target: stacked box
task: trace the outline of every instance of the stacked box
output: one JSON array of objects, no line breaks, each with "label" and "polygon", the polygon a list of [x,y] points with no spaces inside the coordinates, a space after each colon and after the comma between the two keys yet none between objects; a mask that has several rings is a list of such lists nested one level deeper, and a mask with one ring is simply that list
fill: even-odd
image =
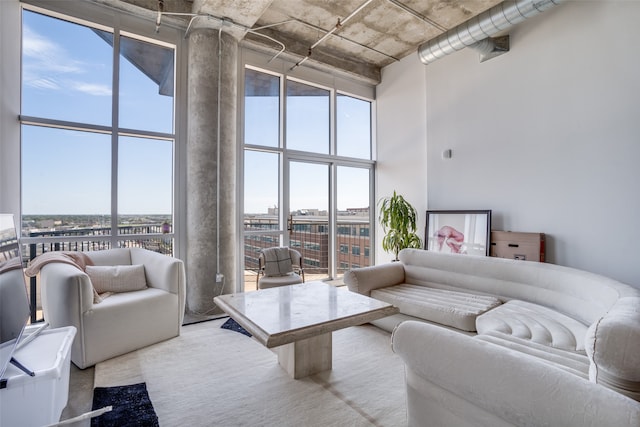
[{"label": "stacked box", "polygon": [[491,237],[490,256],[512,259],[532,261],[545,262],[545,233],[518,232],[502,231],[491,231]]}]

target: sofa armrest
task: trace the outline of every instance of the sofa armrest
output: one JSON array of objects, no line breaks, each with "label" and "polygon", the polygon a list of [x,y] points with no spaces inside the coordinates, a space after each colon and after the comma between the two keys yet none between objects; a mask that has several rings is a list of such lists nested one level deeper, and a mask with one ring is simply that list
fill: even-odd
[{"label": "sofa armrest", "polygon": [[53,328],[73,325],[80,331],[81,315],[93,308],[94,290],[88,275],[76,267],[65,263],[50,263],[43,266],[40,272],[41,298],[45,319]]},{"label": "sofa armrest", "polygon": [[[456,420],[456,425],[540,425],[573,426],[640,425],[640,406],[637,402],[611,390],[550,365],[531,356],[523,354],[453,331],[436,326],[414,321],[405,321],[394,330],[392,337],[392,349],[404,360],[406,367],[407,392],[409,425],[426,425],[432,422],[438,426],[438,420]],[[442,396],[448,397],[434,404]],[[439,392],[432,392],[436,387]]]},{"label": "sofa armrest", "polygon": [[143,264],[145,267],[145,273],[148,286],[151,287],[161,289],[174,294],[184,294],[185,275],[183,262],[179,259],[166,255],[140,248],[131,248],[131,264]]},{"label": "sofa armrest", "polygon": [[347,271],[344,275],[344,281],[350,291],[360,293],[369,297],[372,290],[403,283],[405,277],[403,264],[399,262],[390,263],[366,267],[358,268]]},{"label": "sofa armrest", "polygon": [[592,324],[587,331],[585,346],[590,362],[590,369],[589,376],[590,380],[626,395],[640,402],[640,297],[624,297],[619,299],[609,311],[601,318]]}]

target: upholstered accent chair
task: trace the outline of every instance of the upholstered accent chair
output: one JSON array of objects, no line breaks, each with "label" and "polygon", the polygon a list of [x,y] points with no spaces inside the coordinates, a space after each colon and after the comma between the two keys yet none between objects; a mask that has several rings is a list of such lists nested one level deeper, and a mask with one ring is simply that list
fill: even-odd
[{"label": "upholstered accent chair", "polygon": [[79,368],[84,369],[103,361],[179,335],[183,321],[185,306],[185,270],[182,260],[141,248],[119,248],[110,250],[83,252],[90,260],[85,267],[63,262],[50,262],[40,268],[42,306],[45,320],[53,327],[75,326],[78,332],[72,345],[71,360]]},{"label": "upholstered accent chair", "polygon": [[259,255],[259,268],[256,280],[257,289],[263,289],[295,284],[304,283],[304,271],[302,267],[303,261],[301,254],[297,250],[286,247],[274,247],[263,249]]}]

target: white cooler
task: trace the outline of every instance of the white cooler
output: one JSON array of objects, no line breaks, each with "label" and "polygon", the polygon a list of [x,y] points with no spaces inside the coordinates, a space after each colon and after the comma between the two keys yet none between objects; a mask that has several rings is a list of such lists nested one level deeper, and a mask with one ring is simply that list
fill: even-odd
[{"label": "white cooler", "polygon": [[26,374],[11,363],[4,374],[8,381],[6,388],[0,390],[0,427],[28,426],[42,426],[59,422],[62,411],[67,404],[69,391],[70,359],[71,346],[76,333],[76,327],[68,327],[44,330],[32,341],[21,348],[14,354],[14,358],[20,363],[35,373],[33,377]]}]

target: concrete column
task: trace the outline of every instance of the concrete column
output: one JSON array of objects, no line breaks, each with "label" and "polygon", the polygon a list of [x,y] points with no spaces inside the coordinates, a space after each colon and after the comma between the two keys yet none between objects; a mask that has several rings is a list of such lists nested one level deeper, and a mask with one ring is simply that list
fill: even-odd
[{"label": "concrete column", "polygon": [[[237,260],[236,215],[236,152],[237,66],[238,42],[233,36],[210,28],[198,28],[189,33],[188,84],[187,208],[187,257],[186,261],[187,283],[187,314],[214,314],[221,311],[214,309],[213,297],[221,294],[235,291],[235,270],[241,267]],[[216,283],[216,273],[223,274],[223,282]],[[220,125],[218,130],[218,106],[220,106]],[[221,43],[221,57],[217,51]],[[221,83],[218,89],[218,71]],[[218,163],[218,143],[220,159]]]}]

